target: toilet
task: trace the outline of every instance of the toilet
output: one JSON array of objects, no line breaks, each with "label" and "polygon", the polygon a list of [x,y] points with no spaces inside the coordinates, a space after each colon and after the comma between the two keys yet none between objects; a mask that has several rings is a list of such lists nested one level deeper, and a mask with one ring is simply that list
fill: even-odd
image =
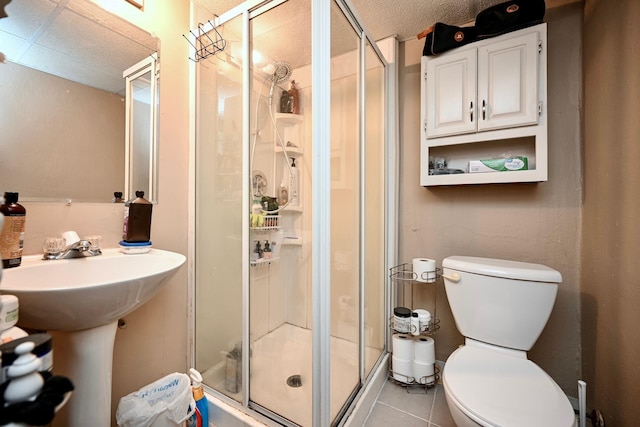
[{"label": "toilet", "polygon": [[446,361],[442,377],[447,403],[453,419],[458,427],[476,426],[491,427],[576,427],[577,423],[573,408],[567,397],[553,379],[527,357],[527,351],[531,349],[546,325],[555,301],[558,285],[563,279],[559,272],[543,265],[495,259],[460,256],[452,256],[443,260],[442,265],[446,293],[458,329],[465,338],[465,344],[453,352]]}]

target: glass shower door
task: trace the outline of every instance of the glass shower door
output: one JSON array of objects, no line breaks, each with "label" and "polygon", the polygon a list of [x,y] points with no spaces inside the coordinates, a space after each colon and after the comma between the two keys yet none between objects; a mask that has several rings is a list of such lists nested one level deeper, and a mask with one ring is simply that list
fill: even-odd
[{"label": "glass shower door", "polygon": [[360,384],[360,284],[361,280],[360,261],[361,257],[360,236],[361,187],[360,182],[361,169],[360,154],[360,113],[361,107],[359,99],[360,38],[342,9],[334,1],[331,11],[331,87],[330,108],[331,114],[330,151],[331,255],[331,278],[330,363],[331,367],[330,396],[330,417],[333,421]]},{"label": "glass shower door", "polygon": [[[250,241],[249,297],[250,307],[249,325],[250,357],[249,406],[285,424],[311,425],[312,381],[311,363],[312,343],[310,276],[312,265],[311,243],[309,237],[312,224],[311,212],[312,194],[311,169],[312,165],[311,116],[311,99],[313,91],[310,85],[310,49],[311,3],[307,0],[272,2],[250,16],[249,27],[251,57],[249,122],[252,130],[249,159],[252,185],[252,214],[262,216],[266,222],[251,224]],[[298,91],[295,98],[287,92],[293,87]],[[264,250],[267,243],[271,252],[266,256]]]},{"label": "glass shower door", "polygon": [[364,136],[365,143],[363,156],[364,160],[364,186],[366,191],[363,215],[364,257],[364,304],[362,308],[364,321],[364,368],[363,377],[368,377],[384,349],[386,328],[385,309],[385,287],[387,272],[385,258],[386,238],[385,207],[387,203],[386,198],[385,131],[385,66],[367,39],[365,51],[365,81]]},{"label": "glass shower door", "polygon": [[204,383],[217,391],[238,401],[242,401],[242,367],[243,259],[243,221],[245,217],[243,179],[243,169],[245,161],[243,146],[243,92],[242,77],[241,32],[234,34],[234,28],[242,28],[239,16],[226,25],[226,36],[230,41],[224,53],[209,57],[197,63],[197,100],[196,158],[195,269],[196,280],[195,301],[196,320],[195,325],[195,366],[203,375]]}]

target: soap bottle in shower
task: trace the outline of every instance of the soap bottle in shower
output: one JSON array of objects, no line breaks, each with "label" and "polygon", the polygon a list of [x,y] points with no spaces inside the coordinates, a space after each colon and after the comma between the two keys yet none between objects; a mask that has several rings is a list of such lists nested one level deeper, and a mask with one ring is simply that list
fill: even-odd
[{"label": "soap bottle in shower", "polygon": [[284,184],[284,181],[282,181],[279,189],[278,198],[278,203],[280,207],[286,205],[289,199],[288,194],[288,190]]},{"label": "soap bottle in shower", "polygon": [[272,249],[271,249],[269,240],[265,240],[263,254],[264,259],[271,259],[272,257]]},{"label": "soap bottle in shower", "polygon": [[292,80],[291,85],[289,91],[289,97],[291,104],[290,111],[288,112],[295,114],[299,114],[300,112],[299,99],[299,92],[295,84],[295,80]]},{"label": "soap bottle in shower", "polygon": [[282,94],[280,100],[280,112],[283,113],[290,113],[290,99],[288,91],[284,90],[283,89]]},{"label": "soap bottle in shower", "polygon": [[20,267],[23,250],[26,216],[26,209],[18,203],[19,192],[4,192],[4,204],[0,205],[0,212],[4,217],[4,223],[0,231],[0,249],[3,268]]},{"label": "soap bottle in shower", "polygon": [[253,251],[253,257],[254,261],[257,261],[263,258],[263,251],[261,246],[260,241],[255,241],[256,244],[255,247]]},{"label": "soap bottle in shower", "polygon": [[299,171],[295,164],[295,158],[292,158],[291,170],[289,177],[289,190],[290,204],[296,206],[300,206],[299,181]]}]

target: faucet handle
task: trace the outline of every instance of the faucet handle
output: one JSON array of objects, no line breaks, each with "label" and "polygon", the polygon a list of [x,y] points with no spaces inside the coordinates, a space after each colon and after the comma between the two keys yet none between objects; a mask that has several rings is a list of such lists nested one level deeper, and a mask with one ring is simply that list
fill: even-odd
[{"label": "faucet handle", "polygon": [[66,240],[62,237],[48,237],[44,239],[43,245],[43,249],[45,254],[58,254],[64,251],[66,243]]},{"label": "faucet handle", "polygon": [[89,250],[95,251],[100,250],[102,240],[102,236],[100,235],[90,235],[83,238],[90,243]]}]

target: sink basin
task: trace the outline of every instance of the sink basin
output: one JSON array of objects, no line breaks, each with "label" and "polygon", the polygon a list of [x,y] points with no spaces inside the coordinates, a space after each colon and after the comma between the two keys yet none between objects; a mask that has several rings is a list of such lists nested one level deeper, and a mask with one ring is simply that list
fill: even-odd
[{"label": "sink basin", "polygon": [[88,329],[107,324],[130,313],[153,297],[161,288],[166,280],[184,263],[186,257],[177,253],[155,249],[145,254],[123,254],[117,249],[105,249],[101,256],[50,261],[41,260],[41,256],[24,256],[20,267],[4,270],[0,285],[0,293],[14,295],[19,299],[19,327],[51,331],[61,330],[68,331]]},{"label": "sink basin", "polygon": [[113,364],[113,352],[118,319],[130,313],[153,297],[185,261],[185,257],[180,254],[156,249],[144,254],[121,254],[118,249],[106,249],[101,256],[50,261],[41,260],[41,256],[24,256],[20,267],[4,270],[0,284],[0,293],[17,296],[19,303],[19,327],[50,331],[55,352],[54,373],[71,379],[75,390],[67,405],[58,412],[51,426],[56,427],[111,427],[111,383]]}]

